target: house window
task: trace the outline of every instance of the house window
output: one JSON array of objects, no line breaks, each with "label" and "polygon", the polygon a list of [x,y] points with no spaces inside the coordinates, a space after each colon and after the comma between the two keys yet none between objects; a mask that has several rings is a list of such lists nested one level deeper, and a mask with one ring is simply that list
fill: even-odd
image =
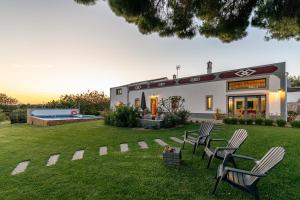
[{"label": "house window", "polygon": [[139,98],[136,98],[134,104],[135,107],[138,108],[140,107],[141,103]]},{"label": "house window", "polygon": [[253,89],[266,88],[266,79],[255,79],[257,80],[252,80],[238,81],[228,82],[228,90],[232,90],[249,89]]},{"label": "house window", "polygon": [[116,95],[122,95],[122,89],[120,88],[118,89],[116,89]]},{"label": "house window", "polygon": [[206,110],[212,110],[213,108],[213,97],[211,96],[206,96]]}]

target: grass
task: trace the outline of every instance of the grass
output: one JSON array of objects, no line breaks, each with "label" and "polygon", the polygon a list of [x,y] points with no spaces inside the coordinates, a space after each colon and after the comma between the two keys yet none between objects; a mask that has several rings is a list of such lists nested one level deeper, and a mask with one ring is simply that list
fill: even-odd
[{"label": "grass", "polygon": [[[192,146],[188,144],[183,153],[184,164],[179,167],[165,167],[162,163],[161,157],[162,147],[155,143],[153,139],[160,138],[172,146],[181,146],[169,139],[170,135],[180,137],[185,129],[196,129],[196,125],[189,125],[182,128],[170,130],[157,130],[153,131],[124,128],[118,128],[105,126],[102,121],[97,121],[49,127],[35,127],[24,124],[18,125],[0,125],[0,199],[125,199],[242,199],[253,199],[250,195],[234,188],[223,182],[216,196],[210,194],[215,182],[213,178],[217,167],[220,161],[214,162],[211,169],[206,169],[207,159],[203,161],[199,157],[202,147],[198,151],[196,156],[192,156]],[[239,153],[250,155],[259,158],[265,154],[271,146],[284,146],[287,152],[284,161],[267,176],[258,183],[261,199],[300,199],[300,158],[299,153],[300,129],[254,126],[227,126],[225,133],[216,137],[229,138],[235,129],[241,127],[248,130],[249,136]],[[31,162],[26,172],[15,176],[10,175],[16,164],[24,160],[30,160]],[[56,166],[45,167],[48,157],[54,153],[62,154]],[[73,153],[79,149],[85,149],[84,159],[79,161],[71,161]],[[105,156],[98,156],[99,146],[107,145],[109,154]],[[120,154],[119,145],[124,142],[129,144],[129,152]],[[150,147],[146,150],[141,150],[137,144],[138,140],[145,140]],[[238,162],[239,166],[248,169],[253,163]]]}]

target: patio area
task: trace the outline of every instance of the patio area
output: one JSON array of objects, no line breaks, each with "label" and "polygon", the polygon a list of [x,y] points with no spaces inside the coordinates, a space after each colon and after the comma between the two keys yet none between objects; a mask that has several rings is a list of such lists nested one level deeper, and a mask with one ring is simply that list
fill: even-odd
[{"label": "patio area", "polygon": [[[203,161],[200,157],[204,147],[198,149],[196,156],[192,156],[192,145],[187,145],[182,152],[183,164],[178,167],[166,167],[161,159],[163,148],[166,144],[176,147],[180,147],[184,130],[197,128],[197,125],[188,125],[184,127],[170,130],[139,130],[128,128],[118,128],[105,126],[102,121],[95,121],[51,127],[35,127],[27,125],[4,125],[0,127],[0,180],[1,186],[0,199],[53,199],[253,199],[251,196],[226,184],[222,184],[216,196],[211,195],[215,181],[214,176],[220,161],[214,162],[210,169],[206,169],[207,159]],[[294,170],[300,168],[298,142],[300,138],[300,129],[253,126],[226,126],[226,133],[216,136],[229,139],[236,128],[244,128],[249,132],[249,137],[238,153],[249,155],[258,158],[262,156],[273,146],[284,146],[287,153],[283,162],[258,184],[261,199],[296,199],[300,197],[299,188],[299,176]],[[253,165],[246,162],[238,162],[239,167],[248,168]],[[22,172],[12,175],[19,163],[24,163],[17,169],[26,169]]]}]

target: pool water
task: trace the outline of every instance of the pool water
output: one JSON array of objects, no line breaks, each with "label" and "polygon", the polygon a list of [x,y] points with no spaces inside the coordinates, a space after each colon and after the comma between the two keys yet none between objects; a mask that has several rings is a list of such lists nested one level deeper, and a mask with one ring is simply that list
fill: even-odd
[{"label": "pool water", "polygon": [[43,120],[67,120],[82,119],[95,119],[99,118],[99,117],[92,115],[76,115],[72,116],[34,116],[36,117]]}]

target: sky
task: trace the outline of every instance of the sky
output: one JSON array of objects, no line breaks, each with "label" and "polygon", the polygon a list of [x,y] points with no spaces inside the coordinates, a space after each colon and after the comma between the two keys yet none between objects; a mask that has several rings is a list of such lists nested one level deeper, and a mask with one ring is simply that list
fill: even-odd
[{"label": "sky", "polygon": [[179,77],[206,73],[206,64],[209,60],[213,62],[213,72],[280,62],[286,62],[288,74],[300,74],[300,43],[293,40],[285,41],[279,41],[273,40],[268,42],[264,40],[265,31],[254,28],[248,28],[248,36],[244,39],[227,44],[213,38],[208,39],[199,35],[190,40],[182,40],[175,37],[161,38],[156,34],[144,35],[140,33],[135,25],[126,23],[124,18],[116,16],[110,9],[106,2],[100,1],[94,6],[84,6],[76,3],[72,0],[53,0],[49,1],[43,0],[0,0],[0,92],[16,98],[23,103],[44,103],[63,94],[78,93],[94,90],[103,91],[109,96],[109,88],[127,83],[166,76],[170,78],[176,73],[176,65],[181,65]]}]

